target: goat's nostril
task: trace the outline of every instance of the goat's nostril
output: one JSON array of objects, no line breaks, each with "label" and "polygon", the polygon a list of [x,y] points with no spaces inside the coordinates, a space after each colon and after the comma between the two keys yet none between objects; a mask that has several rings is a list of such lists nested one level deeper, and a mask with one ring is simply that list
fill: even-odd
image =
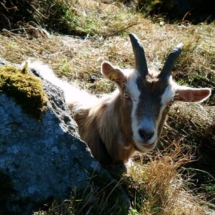
[{"label": "goat's nostril", "polygon": [[151,139],[154,134],[154,131],[145,130],[143,129],[139,129],[139,134],[141,137],[142,138],[146,141]]}]

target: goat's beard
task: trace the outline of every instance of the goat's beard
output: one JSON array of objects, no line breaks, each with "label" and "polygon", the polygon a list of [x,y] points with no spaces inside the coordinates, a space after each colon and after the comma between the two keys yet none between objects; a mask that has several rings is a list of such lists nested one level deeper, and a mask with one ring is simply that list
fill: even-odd
[{"label": "goat's beard", "polygon": [[153,150],[157,145],[157,137],[156,140],[154,142],[150,143],[144,143],[137,141],[134,142],[135,151],[136,150],[140,152],[148,152]]}]

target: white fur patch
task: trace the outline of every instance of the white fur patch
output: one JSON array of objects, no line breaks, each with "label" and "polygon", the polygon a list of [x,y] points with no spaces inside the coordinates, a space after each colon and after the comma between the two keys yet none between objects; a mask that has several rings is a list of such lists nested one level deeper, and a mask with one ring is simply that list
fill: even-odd
[{"label": "white fur patch", "polygon": [[133,103],[133,106],[131,114],[132,124],[133,138],[135,141],[138,137],[138,133],[139,125],[136,115],[136,112],[137,106],[139,102],[140,90],[138,88],[136,81],[139,75],[138,71],[134,71],[134,72],[129,80],[128,79],[127,85],[127,89],[129,93],[131,99]]},{"label": "white fur patch", "polygon": [[156,131],[158,131],[159,124],[160,124],[163,113],[163,112],[168,104],[174,97],[175,93],[175,88],[174,90],[175,83],[172,79],[172,75],[171,77],[170,75],[168,83],[169,83],[169,84],[165,90],[164,94],[162,95],[161,102],[162,107],[161,107],[158,119],[156,121]]},{"label": "white fur patch", "polygon": [[[138,71],[134,71],[134,72],[130,77],[130,78],[127,83],[127,89],[133,104],[133,106],[131,114],[132,123],[133,139],[136,145],[140,150],[145,151],[149,151],[143,145],[143,141],[140,135],[139,134],[139,129],[143,124],[145,128],[146,127],[148,126],[151,131],[152,126],[153,127],[155,127],[156,126],[151,124],[154,123],[149,119],[144,119],[140,125],[139,121],[136,116],[136,112],[137,106],[139,102],[140,91],[138,88],[136,81],[137,80],[139,75]],[[151,139],[148,143],[148,144],[153,143],[156,139],[156,131],[155,133]]]},{"label": "white fur patch", "polygon": [[169,82],[169,86],[165,89],[164,95],[163,93],[161,100],[161,104],[162,106],[166,106],[169,102],[170,100],[174,98],[175,93],[175,89],[174,88],[175,85],[174,80],[173,82],[171,75],[169,78],[168,84]]}]

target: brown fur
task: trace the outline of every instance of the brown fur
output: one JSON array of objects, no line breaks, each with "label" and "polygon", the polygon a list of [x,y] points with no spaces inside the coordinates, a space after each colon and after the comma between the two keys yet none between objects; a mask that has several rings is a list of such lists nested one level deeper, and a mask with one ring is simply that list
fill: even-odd
[{"label": "brown fur", "polygon": [[[130,127],[131,119],[126,122],[122,120],[122,116],[128,116],[129,112],[123,105],[121,99],[121,94],[119,93],[111,97],[105,98],[104,100],[102,99],[94,106],[88,109],[81,109],[74,113],[74,118],[78,125],[81,139],[87,143],[93,155],[100,163],[105,164],[109,164],[117,162],[123,162],[127,161],[134,151],[134,146],[132,140],[132,134],[122,123],[128,124],[128,128]],[[122,112],[119,110],[122,109]]]}]

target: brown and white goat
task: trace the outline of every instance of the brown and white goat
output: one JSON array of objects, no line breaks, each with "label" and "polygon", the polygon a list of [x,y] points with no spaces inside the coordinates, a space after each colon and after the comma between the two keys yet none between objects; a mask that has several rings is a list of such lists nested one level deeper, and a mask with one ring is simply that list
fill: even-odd
[{"label": "brown and white goat", "polygon": [[78,125],[81,139],[86,142],[91,150],[93,156],[102,164],[111,164],[115,162],[126,162],[132,155],[135,151],[146,152],[153,150],[155,147],[162,130],[165,119],[170,107],[174,101],[191,102],[201,102],[209,97],[211,93],[210,88],[192,88],[178,85],[172,80],[171,73],[174,63],[181,51],[183,46],[182,44],[177,45],[169,55],[164,65],[163,69],[159,72],[154,69],[148,69],[145,56],[144,51],[137,38],[134,34],[129,34],[133,49],[135,60],[135,70],[125,70],[114,67],[110,62],[103,62],[101,66],[101,71],[104,76],[110,80],[116,83],[118,88],[112,93],[99,98],[75,87],[70,84],[58,79],[50,69],[37,63],[32,63],[31,67],[39,71],[44,78],[63,89],[67,105],[73,114],[74,118]]}]

